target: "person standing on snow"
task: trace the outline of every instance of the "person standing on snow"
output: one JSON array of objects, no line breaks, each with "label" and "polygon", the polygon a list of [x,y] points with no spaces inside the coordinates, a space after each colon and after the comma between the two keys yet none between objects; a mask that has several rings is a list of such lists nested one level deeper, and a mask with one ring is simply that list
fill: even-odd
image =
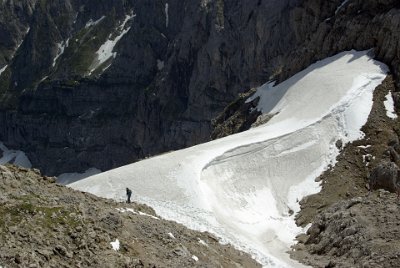
[{"label": "person standing on snow", "polygon": [[127,202],[127,203],[131,203],[130,197],[131,199],[132,191],[128,188],[126,188]]}]

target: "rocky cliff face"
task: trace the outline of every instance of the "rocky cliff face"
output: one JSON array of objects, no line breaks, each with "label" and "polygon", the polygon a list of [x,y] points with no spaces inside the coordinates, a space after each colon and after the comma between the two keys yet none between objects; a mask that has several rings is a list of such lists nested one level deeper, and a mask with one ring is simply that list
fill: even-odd
[{"label": "rocky cliff face", "polygon": [[[285,50],[270,60],[268,67],[271,80],[282,81],[295,74],[315,61],[331,56],[339,52],[353,49],[360,50],[372,49],[370,53],[374,53],[375,58],[387,64],[394,76],[397,90],[400,84],[399,76],[400,72],[400,51],[398,50],[400,39],[397,29],[400,24],[400,3],[396,1],[375,0],[359,1],[355,0],[345,1],[300,1],[295,7],[290,10],[288,21],[291,31],[286,34],[293,35],[294,41],[291,45],[283,44]],[[238,120],[231,117],[237,112],[225,110],[219,117],[227,118],[223,126],[217,124],[213,131],[213,137],[221,137],[235,133],[235,128],[230,130],[228,124],[233,125],[242,124],[243,116]],[[249,109],[244,116],[251,119],[247,125],[254,123],[256,118],[249,116],[253,109]],[[221,128],[227,131],[220,132]],[[237,122],[233,124],[231,119]],[[239,109],[243,109],[241,105]]]},{"label": "rocky cliff face", "polygon": [[[377,58],[389,64],[397,78],[399,71],[398,26],[400,22],[399,3],[393,0],[363,1],[282,0],[264,1],[259,0],[241,1],[230,0],[198,1],[189,0],[135,1],[93,1],[87,0],[49,1],[31,1],[15,4],[13,0],[0,3],[0,14],[7,14],[7,18],[0,22],[0,36],[7,36],[6,41],[0,41],[0,69],[7,65],[0,76],[0,138],[10,147],[18,147],[26,152],[35,166],[42,168],[47,175],[96,167],[105,170],[162,152],[181,148],[209,140],[212,132],[211,122],[237,95],[274,78],[281,81],[315,61],[343,50],[375,48]],[[244,130],[245,126],[233,129]]]}]

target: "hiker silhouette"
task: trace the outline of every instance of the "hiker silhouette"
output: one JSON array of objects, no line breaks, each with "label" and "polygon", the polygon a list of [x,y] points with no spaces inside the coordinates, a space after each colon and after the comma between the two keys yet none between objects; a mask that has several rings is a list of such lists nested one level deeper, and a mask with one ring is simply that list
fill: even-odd
[{"label": "hiker silhouette", "polygon": [[131,200],[132,191],[128,188],[126,188],[127,202],[127,203],[131,203],[131,201],[130,198]]}]

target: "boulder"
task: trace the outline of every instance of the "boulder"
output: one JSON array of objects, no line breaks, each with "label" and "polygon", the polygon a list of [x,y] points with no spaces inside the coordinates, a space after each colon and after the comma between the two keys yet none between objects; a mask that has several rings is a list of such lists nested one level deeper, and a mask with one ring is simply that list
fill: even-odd
[{"label": "boulder", "polygon": [[396,192],[399,186],[398,185],[400,181],[399,177],[400,169],[395,163],[391,162],[383,162],[376,166],[372,171],[369,177],[370,190],[383,189],[392,192]]},{"label": "boulder", "polygon": [[400,110],[400,92],[396,92],[392,93],[392,94],[394,101],[395,106],[397,110]]}]

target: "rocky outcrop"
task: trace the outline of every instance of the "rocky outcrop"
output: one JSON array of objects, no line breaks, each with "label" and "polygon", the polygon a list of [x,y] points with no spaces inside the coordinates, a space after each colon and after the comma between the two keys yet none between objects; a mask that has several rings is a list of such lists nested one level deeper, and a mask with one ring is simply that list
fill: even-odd
[{"label": "rocky outcrop", "polygon": [[294,246],[295,251],[291,252],[291,256],[297,259],[301,259],[305,264],[317,267],[397,267],[400,260],[399,248],[400,250],[398,227],[397,223],[400,219],[399,208],[396,197],[384,191],[380,191],[369,196],[356,198],[340,202],[334,205],[317,216],[312,226],[308,229],[307,234],[298,237],[300,242]]},{"label": "rocky outcrop", "polygon": [[[398,2],[393,0],[341,1],[306,0],[302,1],[175,1],[107,1],[69,0],[62,3],[50,1],[27,1],[31,8],[21,29],[30,29],[19,48],[12,43],[15,55],[4,60],[8,67],[0,77],[0,138],[6,145],[25,151],[34,165],[43,169],[46,174],[86,170],[89,166],[105,170],[162,152],[178,149],[209,140],[212,132],[211,121],[242,93],[273,79],[280,81],[294,74],[315,61],[345,50],[375,48],[376,57],[390,65],[396,78],[399,72],[397,46],[400,39],[397,32],[399,21]],[[238,108],[242,115],[232,121],[233,131],[242,131],[251,125],[255,115],[243,115],[244,108]],[[112,56],[98,66],[98,50],[107,40],[116,41]],[[11,10],[16,6],[5,0],[4,8]],[[12,26],[7,26],[3,33],[10,33]],[[249,122],[239,121],[249,117]],[[17,24],[11,20],[7,25]]]},{"label": "rocky outcrop", "polygon": [[22,43],[28,30],[31,18],[32,18],[37,0],[27,0],[25,1],[3,1],[0,5],[0,70],[4,66],[11,62],[17,51],[19,47]]},{"label": "rocky outcrop", "polygon": [[238,251],[227,245],[221,245],[213,235],[189,230],[181,225],[157,217],[152,209],[144,205],[120,203],[77,191],[55,184],[55,178],[41,176],[39,171],[20,168],[13,166],[0,166],[0,267],[166,267],[261,267],[248,255]]},{"label": "rocky outcrop", "polygon": [[395,163],[391,162],[383,162],[373,169],[369,178],[369,185],[372,190],[380,189],[384,189],[391,192],[400,192],[400,169]]},{"label": "rocky outcrop", "polygon": [[255,88],[246,93],[240,95],[237,99],[227,106],[221,114],[212,120],[213,131],[211,135],[211,139],[216,139],[220,138],[249,129],[251,126],[259,117],[261,113],[256,108],[259,101],[259,97],[251,101],[247,101],[251,95],[255,93]]},{"label": "rocky outcrop", "polygon": [[[40,168],[47,174],[84,170],[92,166],[105,170],[122,165],[153,154],[184,147],[209,140],[211,132],[211,119],[248,86],[263,80],[266,63],[260,56],[265,53],[261,46],[254,57],[256,39],[253,35],[257,17],[247,4],[218,1],[197,3],[190,1],[168,1],[168,9],[165,1],[150,3],[146,1],[120,1],[91,4],[87,1],[67,1],[64,7],[53,14],[46,11],[56,9],[54,4],[36,5],[29,33],[22,44],[20,51],[0,78],[0,86],[2,93],[0,124],[0,137],[9,147],[20,148],[26,152],[34,165]],[[90,74],[90,63],[101,43],[92,41],[106,38],[130,11],[136,15],[124,28],[129,30],[115,47],[115,56],[110,67],[102,73],[102,67]],[[278,32],[280,16],[271,16],[276,13],[287,12],[288,0],[265,4],[263,11],[272,15],[258,16],[262,24],[268,25],[268,33],[263,31],[258,34],[273,38],[281,36]],[[99,24],[86,28],[88,18],[98,22],[102,15],[107,16]],[[43,31],[51,33],[48,43],[40,42]],[[58,46],[65,46],[66,40],[70,43],[52,66],[59,52]],[[262,37],[264,47],[268,42],[267,38]],[[63,17],[65,21],[57,21],[56,17]],[[99,32],[106,24],[105,33]],[[255,1],[251,5],[264,5]],[[123,3],[123,15],[120,7]],[[249,47],[249,40],[254,43]]]}]

